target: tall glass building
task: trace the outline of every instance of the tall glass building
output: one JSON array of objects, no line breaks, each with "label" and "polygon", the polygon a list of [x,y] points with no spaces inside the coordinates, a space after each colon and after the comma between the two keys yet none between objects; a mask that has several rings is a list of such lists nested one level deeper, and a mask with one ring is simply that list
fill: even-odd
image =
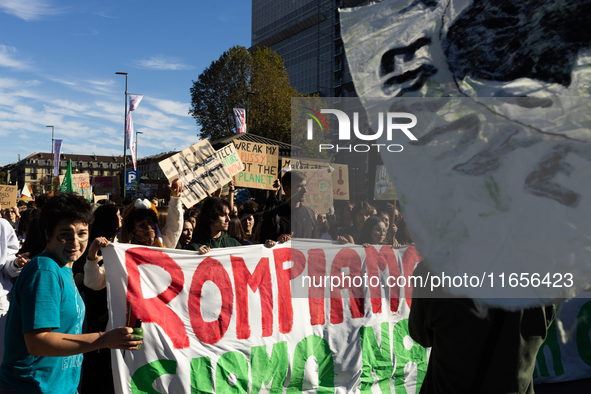
[{"label": "tall glass building", "polygon": [[318,93],[323,97],[334,97],[337,102],[339,97],[347,97],[356,96],[351,76],[346,63],[341,35],[338,8],[358,6],[367,1],[351,0],[252,0],[252,46],[267,46],[276,51],[284,60],[291,84],[301,93]]}]

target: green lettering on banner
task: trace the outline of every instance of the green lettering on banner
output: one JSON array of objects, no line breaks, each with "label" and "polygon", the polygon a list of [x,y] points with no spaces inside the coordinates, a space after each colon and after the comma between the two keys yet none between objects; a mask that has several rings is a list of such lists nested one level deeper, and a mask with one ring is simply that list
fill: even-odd
[{"label": "green lettering on banner", "polygon": [[[556,325],[556,320],[554,320],[548,330],[546,339],[541,346],[536,357],[537,362],[540,370],[540,375],[544,377],[549,377],[550,375],[544,353],[544,348],[547,346],[550,350],[552,356],[552,360],[554,368],[554,376],[559,376],[564,374],[564,370],[561,359],[561,351],[558,339]],[[538,377],[536,368],[533,375],[534,378]]]},{"label": "green lettering on banner", "polygon": [[306,362],[312,356],[315,358],[318,365],[318,375],[319,387],[317,393],[335,393],[334,382],[334,362],[332,352],[327,342],[321,337],[314,335],[310,335],[302,340],[297,344],[294,352],[292,373],[288,388],[286,393],[296,393],[303,392],[304,371]]},{"label": "green lettering on banner", "polygon": [[381,347],[379,347],[372,327],[360,327],[360,334],[362,349],[362,356],[363,364],[361,378],[361,393],[372,393],[372,386],[374,383],[374,378],[372,374],[373,369],[378,379],[378,384],[382,393],[391,393],[390,384],[390,379],[393,373],[393,367],[390,349],[389,332],[389,324],[385,322],[381,324]]},{"label": "green lettering on banner", "polygon": [[581,308],[577,317],[577,332],[576,336],[578,353],[581,358],[587,365],[591,365],[591,342],[590,338],[591,324],[591,302],[586,302]]},{"label": "green lettering on banner", "polygon": [[191,361],[191,393],[200,394],[210,394],[213,392],[212,381],[212,372],[211,361],[209,357],[201,357],[199,358],[193,358]]},{"label": "green lettering on banner", "polygon": [[259,392],[263,386],[267,387],[272,380],[270,393],[283,393],[283,388],[287,375],[289,365],[287,343],[285,341],[273,344],[271,357],[269,359],[265,345],[251,348],[251,366],[252,382],[251,393],[255,394]]},{"label": "green lettering on banner", "polygon": [[[216,393],[242,393],[246,394],[248,390],[249,380],[249,368],[247,359],[242,353],[235,351],[227,352],[220,356],[216,366]],[[235,382],[229,382],[231,373],[236,375]]]},{"label": "green lettering on banner", "polygon": [[153,388],[154,381],[161,376],[167,374],[176,374],[177,361],[173,360],[156,360],[137,369],[133,375],[131,381],[131,392],[134,394],[161,394]]},{"label": "green lettering on banner", "polygon": [[[407,363],[411,361],[417,364],[417,373],[416,392],[419,392],[426,374],[427,366],[427,358],[426,349],[419,345],[410,337],[408,327],[408,319],[404,319],[394,325],[393,332],[393,347],[396,365],[394,377],[395,381],[395,394],[407,393],[404,383],[404,369]],[[407,349],[403,341],[407,335],[412,343],[411,349]]]}]

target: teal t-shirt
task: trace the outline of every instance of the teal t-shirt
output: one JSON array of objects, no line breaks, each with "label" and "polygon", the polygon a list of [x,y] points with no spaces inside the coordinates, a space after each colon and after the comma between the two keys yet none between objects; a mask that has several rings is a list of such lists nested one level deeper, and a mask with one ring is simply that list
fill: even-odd
[{"label": "teal t-shirt", "polygon": [[85,311],[85,307],[73,280],[72,269],[65,266],[49,254],[43,253],[34,258],[24,267],[15,284],[7,319],[4,341],[5,345],[4,359],[0,369],[0,386],[13,389],[20,393],[54,393],[65,394],[76,393],[82,366],[83,354],[65,357],[41,357],[33,356],[28,353],[24,338],[24,334],[33,330],[43,328],[52,328],[53,332],[72,334],[81,334]]}]

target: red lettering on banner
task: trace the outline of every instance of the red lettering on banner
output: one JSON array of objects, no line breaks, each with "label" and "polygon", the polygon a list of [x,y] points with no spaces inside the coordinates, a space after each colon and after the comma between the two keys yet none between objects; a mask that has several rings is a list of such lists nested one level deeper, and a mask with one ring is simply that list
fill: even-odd
[{"label": "red lettering on banner", "polygon": [[[369,284],[372,308],[373,313],[381,313],[382,306],[381,293],[381,280],[378,284],[370,279],[373,277],[379,277],[379,272],[385,270],[388,266],[389,276],[396,279],[400,276],[400,270],[396,256],[391,245],[385,245],[380,248],[379,254],[373,246],[364,249],[366,256],[366,263],[369,280]],[[390,310],[397,313],[399,305],[399,289],[396,281],[391,279],[387,287],[389,292],[390,304]]]},{"label": "red lettering on banner", "polygon": [[[308,275],[311,281],[308,292],[311,321],[311,325],[321,325],[325,324],[325,306],[324,299],[325,283],[324,278],[326,274],[326,259],[324,250],[320,249],[311,249],[308,253]],[[319,284],[319,286],[315,286],[315,284]]]},{"label": "red lettering on banner", "polygon": [[410,307],[412,302],[412,287],[409,278],[412,274],[417,263],[423,259],[418,253],[413,244],[406,249],[402,259],[402,266],[404,275],[406,278],[405,297],[408,307]]},{"label": "red lettering on banner", "polygon": [[[339,251],[332,262],[331,271],[331,301],[330,322],[333,324],[338,324],[343,322],[343,305],[341,295],[341,289],[348,289],[350,302],[351,314],[352,318],[360,318],[364,316],[363,278],[361,276],[362,261],[358,253],[354,250],[346,248]],[[339,277],[339,286],[333,286],[332,280]],[[349,267],[349,274],[342,274],[342,268]],[[353,280],[358,277],[361,283],[357,284]]]},{"label": "red lettering on banner", "polygon": [[[303,253],[297,250],[289,248],[282,248],[273,250],[278,287],[278,296],[279,330],[283,335],[291,332],[293,324],[293,308],[291,294],[291,280],[301,275],[306,265],[306,259]],[[293,267],[284,269],[283,264],[290,261],[293,262]]]},{"label": "red lettering on banner", "polygon": [[262,319],[262,336],[267,337],[271,336],[273,332],[273,300],[271,276],[268,258],[262,258],[257,265],[253,274],[247,268],[243,258],[234,256],[231,256],[231,260],[236,292],[236,330],[238,339],[248,339],[250,336],[249,311],[248,294],[247,285],[254,292],[259,291],[261,305]]},{"label": "red lettering on banner", "polygon": [[[159,325],[172,341],[174,348],[181,349],[189,347],[189,339],[182,321],[178,315],[167,305],[182,291],[184,284],[184,277],[180,266],[172,259],[164,253],[146,248],[130,248],[125,253],[125,263],[128,276],[127,301],[131,306],[131,316],[127,319],[132,322],[141,317],[144,323],[154,323]],[[157,296],[149,299],[144,298],[141,285],[139,266],[143,264],[149,264],[159,266],[170,274],[172,281],[168,288]]]},{"label": "red lettering on banner", "polygon": [[[223,337],[228,328],[231,319],[234,299],[232,285],[231,281],[228,274],[220,262],[210,257],[208,257],[200,263],[194,273],[189,294],[188,306],[190,322],[196,337],[201,341],[208,344],[215,344]],[[201,311],[201,294],[203,286],[206,281],[211,281],[217,286],[221,294],[222,300],[221,310],[217,320],[210,322],[206,322],[203,318]]]}]

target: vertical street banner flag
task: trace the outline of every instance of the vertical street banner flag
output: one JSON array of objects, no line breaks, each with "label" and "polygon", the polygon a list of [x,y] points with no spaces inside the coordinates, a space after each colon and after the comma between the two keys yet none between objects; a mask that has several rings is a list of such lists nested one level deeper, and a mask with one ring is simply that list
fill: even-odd
[{"label": "vertical street banner flag", "polygon": [[133,143],[130,147],[131,153],[134,169],[134,171],[137,170],[137,163],[136,156],[135,143]]},{"label": "vertical street banner flag", "polygon": [[67,171],[62,182],[60,186],[59,191],[63,193],[73,193],[73,186],[72,171],[72,167],[71,158],[70,160],[69,158]]},{"label": "vertical street banner flag", "polygon": [[245,109],[239,108],[235,108],[233,109],[236,122],[237,132],[238,133],[246,133],[246,113]]},{"label": "vertical street banner flag", "polygon": [[141,101],[144,95],[129,94],[129,109],[126,120],[126,140],[127,146],[131,149],[133,137],[133,124],[131,118],[131,112],[135,110]]},{"label": "vertical street banner flag", "polygon": [[55,177],[59,176],[60,157],[61,155],[62,140],[60,139],[56,139],[58,140],[54,140],[54,146],[53,167],[53,176]]}]

